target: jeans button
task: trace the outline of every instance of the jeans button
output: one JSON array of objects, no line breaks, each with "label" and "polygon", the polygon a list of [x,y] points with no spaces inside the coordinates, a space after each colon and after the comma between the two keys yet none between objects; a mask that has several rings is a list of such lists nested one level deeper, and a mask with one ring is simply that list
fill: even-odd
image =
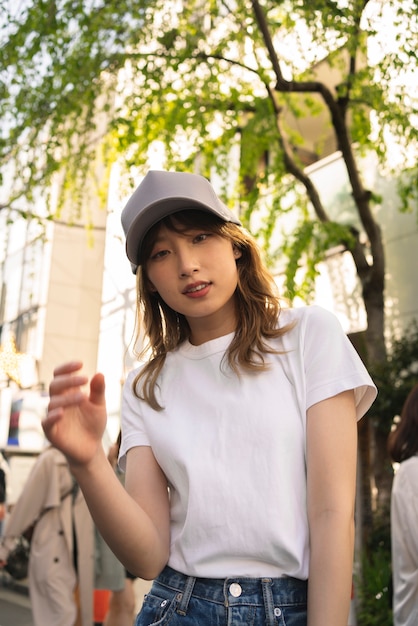
[{"label": "jeans button", "polygon": [[242,588],[241,587],[238,583],[232,583],[229,588],[229,591],[232,596],[237,598],[238,597],[240,596],[242,592]]},{"label": "jeans button", "polygon": [[278,617],[280,616],[282,612],[280,608],[276,607],[275,609],[274,607],[274,614],[277,618]]}]

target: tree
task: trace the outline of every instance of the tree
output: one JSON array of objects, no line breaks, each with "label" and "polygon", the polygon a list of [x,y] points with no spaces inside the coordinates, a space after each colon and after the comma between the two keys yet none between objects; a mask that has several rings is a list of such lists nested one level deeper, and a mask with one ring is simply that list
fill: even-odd
[{"label": "tree", "polygon": [[[328,247],[339,244],[351,253],[361,286],[367,318],[366,343],[369,363],[385,362],[384,317],[385,259],[381,229],[373,209],[380,198],[364,184],[359,165],[362,155],[373,152],[381,166],[398,178],[402,208],[407,211],[417,196],[417,165],[418,129],[411,121],[417,113],[417,100],[404,77],[417,69],[416,49],[418,26],[416,3],[412,0],[263,0],[191,0],[171,3],[164,0],[29,0],[17,7],[9,0],[0,0],[3,12],[0,115],[4,124],[0,137],[1,163],[13,164],[14,180],[4,204],[14,204],[24,197],[30,199],[37,186],[47,187],[59,173],[61,205],[69,194],[74,204],[81,208],[86,179],[93,175],[98,149],[108,166],[118,160],[132,177],[146,164],[150,146],[157,141],[165,145],[166,166],[192,170],[198,158],[204,175],[214,170],[224,176],[231,167],[231,149],[239,143],[238,186],[232,190],[225,184],[225,201],[238,201],[243,222],[254,230],[272,263],[277,257],[273,236],[281,215],[289,212],[289,199],[296,226],[280,252],[288,254],[286,278],[289,296],[309,293],[319,263]],[[331,215],[304,166],[335,150],[340,150],[346,168],[355,216],[352,223],[343,221],[337,210]],[[316,117],[320,130],[313,144],[297,131],[298,122]],[[396,141],[403,159],[392,167],[388,156],[388,135]],[[370,41],[380,44],[375,61],[367,58]],[[395,46],[387,44],[393,32]],[[264,219],[254,220],[258,211]],[[299,281],[301,266],[306,270]]]}]

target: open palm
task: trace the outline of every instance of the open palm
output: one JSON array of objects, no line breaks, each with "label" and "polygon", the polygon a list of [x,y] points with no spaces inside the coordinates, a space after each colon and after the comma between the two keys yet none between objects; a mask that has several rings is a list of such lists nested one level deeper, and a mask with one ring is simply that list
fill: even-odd
[{"label": "open palm", "polygon": [[81,363],[69,363],[59,367],[54,372],[54,378],[50,385],[50,399],[47,415],[42,424],[46,436],[51,443],[65,454],[72,464],[86,464],[94,457],[101,444],[106,422],[105,384],[103,374],[96,374],[92,377],[88,395],[81,387],[88,382],[87,378],[77,373],[81,368]]}]

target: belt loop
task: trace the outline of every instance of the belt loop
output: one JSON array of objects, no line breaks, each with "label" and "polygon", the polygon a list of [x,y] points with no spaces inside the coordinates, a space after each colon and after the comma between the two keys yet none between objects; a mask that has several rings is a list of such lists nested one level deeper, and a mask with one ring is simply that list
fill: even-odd
[{"label": "belt loop", "polygon": [[196,577],[188,576],[186,581],[184,590],[181,596],[181,601],[179,606],[176,611],[178,614],[185,615],[187,614],[188,605],[192,594],[196,579]]},{"label": "belt loop", "polygon": [[273,581],[269,578],[262,578],[261,581],[263,597],[265,606],[266,618],[266,626],[275,626],[274,607],[274,602],[272,590]]}]

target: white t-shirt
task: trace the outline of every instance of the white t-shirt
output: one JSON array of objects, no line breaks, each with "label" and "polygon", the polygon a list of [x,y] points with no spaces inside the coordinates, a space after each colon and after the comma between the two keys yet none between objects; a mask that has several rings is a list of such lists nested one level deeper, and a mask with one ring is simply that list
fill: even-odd
[{"label": "white t-shirt", "polygon": [[134,446],[150,446],[169,483],[171,503],[171,544],[169,566],[187,575],[222,578],[231,576],[268,577],[290,576],[307,579],[309,559],[308,525],[306,509],[305,427],[307,409],[315,403],[349,389],[354,389],[359,419],[375,398],[376,390],[365,368],[334,315],[318,306],[282,310],[280,325],[296,320],[295,328],[271,343],[286,354],[265,355],[271,369],[262,373],[243,372],[238,378],[222,359],[234,334],[221,337],[196,347],[187,342],[168,355],[159,379],[159,401],[165,409],[157,413],[132,393],[132,380],[137,372],[131,372],[125,384],[122,411],[122,439],[120,462],[123,469],[127,451]]},{"label": "white t-shirt", "polygon": [[393,598],[393,613],[395,626],[417,626],[418,622],[418,489],[418,456],[413,456],[400,464],[394,478],[391,499],[391,531],[393,582],[394,593]]}]

